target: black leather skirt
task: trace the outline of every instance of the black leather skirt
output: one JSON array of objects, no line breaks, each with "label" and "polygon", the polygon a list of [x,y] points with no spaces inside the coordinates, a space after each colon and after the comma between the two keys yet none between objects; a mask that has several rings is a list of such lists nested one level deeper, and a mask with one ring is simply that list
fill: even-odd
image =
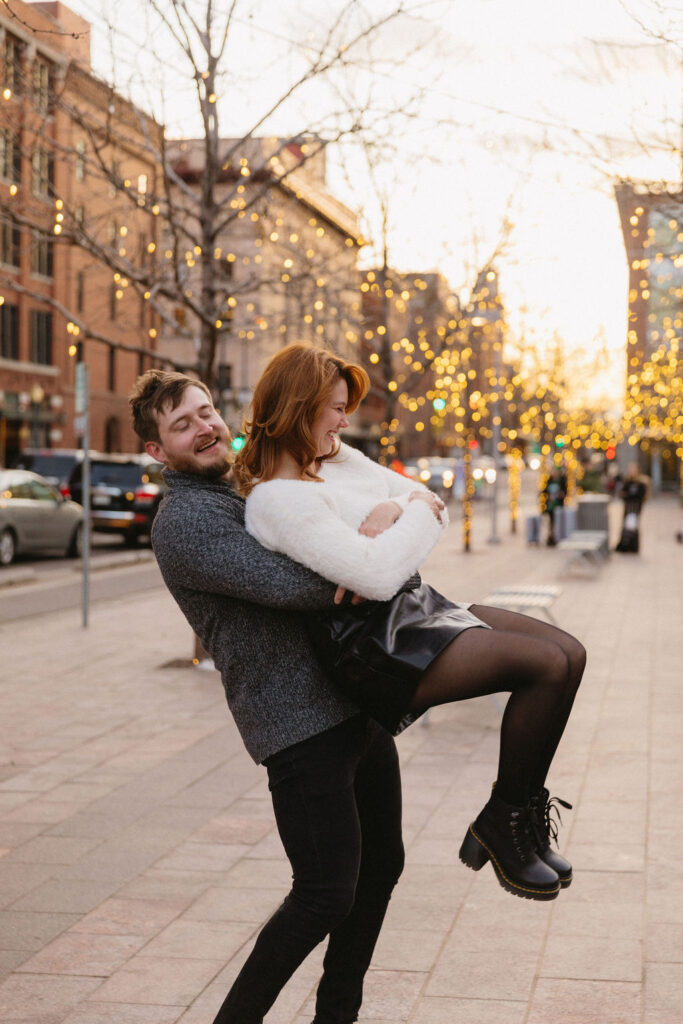
[{"label": "black leather skirt", "polygon": [[345,695],[396,736],[420,715],[409,710],[422,675],[437,655],[464,630],[473,627],[490,628],[470,611],[468,605],[451,602],[427,584],[422,583],[418,588],[400,593],[387,602],[365,602],[358,605],[342,604],[334,610],[313,615],[308,621],[311,638],[322,664]]}]

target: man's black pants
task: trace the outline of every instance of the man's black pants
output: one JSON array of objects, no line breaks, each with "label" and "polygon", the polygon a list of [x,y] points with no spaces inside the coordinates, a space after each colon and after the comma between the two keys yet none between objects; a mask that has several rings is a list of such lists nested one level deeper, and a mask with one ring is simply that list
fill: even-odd
[{"label": "man's black pants", "polygon": [[401,790],[398,758],[393,738],[375,722],[361,715],[278,753],[265,761],[278,829],[293,870],[293,886],[287,898],[261,930],[253,950],[220,1009],[213,1024],[260,1024],[284,985],[313,948],[330,934],[323,974],[317,992],[315,1024],[350,1024],[356,1020],[362,1001],[363,983],[393,888],[405,861],[401,833]]}]

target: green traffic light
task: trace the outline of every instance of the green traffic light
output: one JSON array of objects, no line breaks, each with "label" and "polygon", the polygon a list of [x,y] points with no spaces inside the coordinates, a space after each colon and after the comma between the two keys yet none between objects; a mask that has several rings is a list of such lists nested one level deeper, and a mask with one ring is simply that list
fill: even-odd
[{"label": "green traffic light", "polygon": [[246,440],[245,436],[240,434],[232,438],[231,445],[231,449],[236,452],[238,452],[242,450],[245,444]]},{"label": "green traffic light", "polygon": [[432,403],[435,411],[442,411],[446,408],[446,403],[445,399],[441,398],[435,398]]}]

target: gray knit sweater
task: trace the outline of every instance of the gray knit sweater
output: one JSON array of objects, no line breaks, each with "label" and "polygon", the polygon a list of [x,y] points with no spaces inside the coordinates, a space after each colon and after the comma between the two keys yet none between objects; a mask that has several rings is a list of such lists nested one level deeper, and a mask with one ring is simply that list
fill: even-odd
[{"label": "gray knit sweater", "polygon": [[318,662],[309,641],[302,612],[332,607],[335,586],[286,556],[265,549],[244,529],[244,501],[226,482],[205,480],[198,476],[165,470],[163,474],[170,489],[161,504],[152,529],[152,545],[166,585],[221,673],[227,701],[248,752],[257,763],[278,751],[330,728],[357,713],[357,708],[336,691]]}]

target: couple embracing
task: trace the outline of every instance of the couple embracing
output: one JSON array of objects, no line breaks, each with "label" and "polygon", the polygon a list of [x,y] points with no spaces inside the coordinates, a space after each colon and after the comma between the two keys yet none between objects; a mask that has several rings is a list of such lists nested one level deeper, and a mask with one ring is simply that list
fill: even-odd
[{"label": "couple embracing", "polygon": [[545,779],[566,724],[585,665],[585,651],[576,639],[549,624],[502,609],[449,601],[422,581],[417,572],[447,524],[444,504],[424,487],[378,465],[341,441],[338,435],[369,390],[365,370],[321,348],[292,344],[273,357],[255,388],[246,444],[232,465],[229,435],[205,385],[181,374],[152,370],[140,376],[130,400],[134,426],[149,453],[164,464],[168,490],[153,525],[153,545],[166,585],[221,673],[229,707],[250,756],[266,767],[277,827],[292,868],[292,889],[260,932],[253,949],[215,1018],[215,1024],[260,1024],[286,982],[316,945],[329,936],[313,1024],[350,1024],[358,1019],[364,980],[392,891],[403,868],[400,773],[394,736],[434,705],[505,691],[510,694],[501,725],[498,770],[490,798],[468,828],[460,850],[461,861],[477,871],[490,861],[500,885],[517,896],[549,901],[572,882],[572,866],[550,846],[552,802]]}]

